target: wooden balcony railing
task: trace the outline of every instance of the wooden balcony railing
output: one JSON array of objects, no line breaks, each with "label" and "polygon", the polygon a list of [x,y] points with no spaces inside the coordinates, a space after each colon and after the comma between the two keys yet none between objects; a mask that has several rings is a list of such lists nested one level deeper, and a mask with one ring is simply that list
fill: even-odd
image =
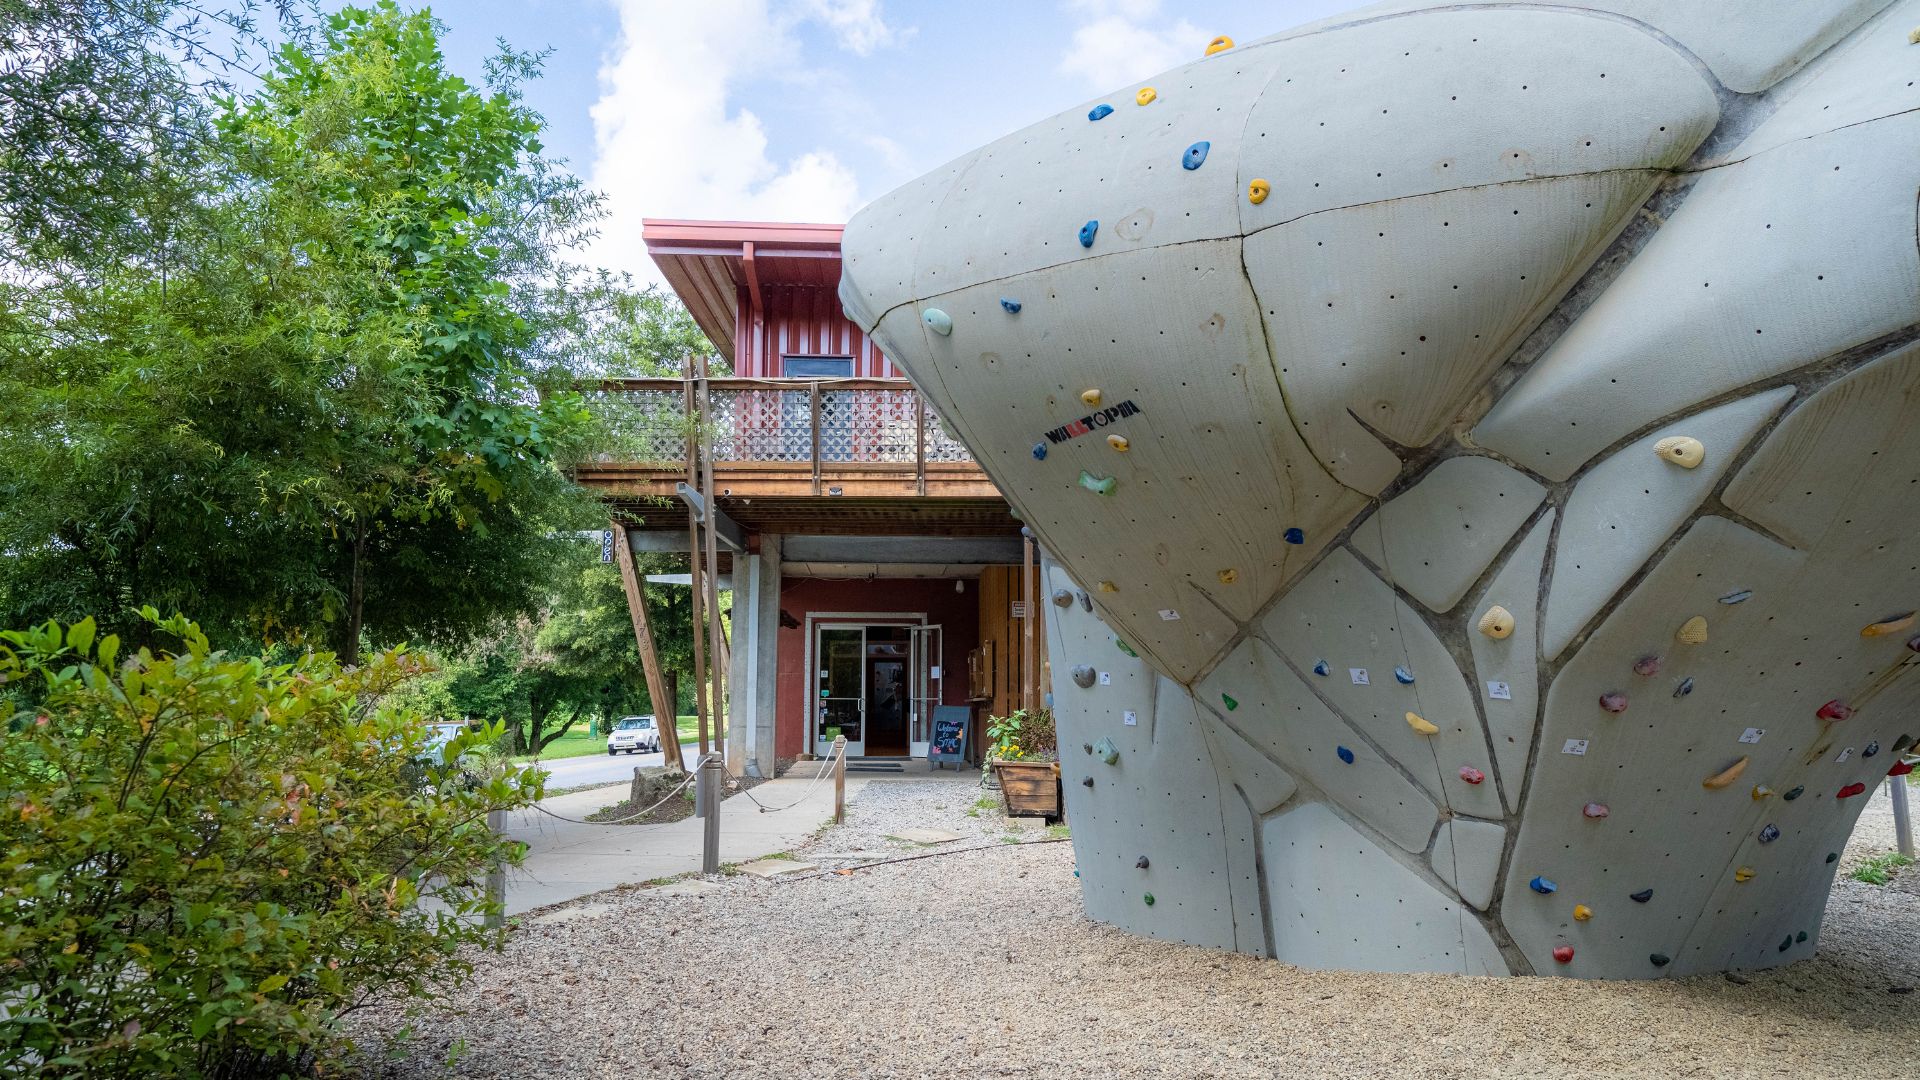
[{"label": "wooden balcony railing", "polygon": [[972,455],[943,425],[911,383],[903,379],[762,379],[722,377],[695,381],[667,378],[614,380],[580,387],[602,431],[588,467],[631,466],[684,470],[691,440],[698,438],[708,444],[715,469],[748,464],[793,471],[810,466],[813,494],[822,494],[822,474],[854,470],[912,474],[918,492],[925,495],[928,466],[972,465]]}]

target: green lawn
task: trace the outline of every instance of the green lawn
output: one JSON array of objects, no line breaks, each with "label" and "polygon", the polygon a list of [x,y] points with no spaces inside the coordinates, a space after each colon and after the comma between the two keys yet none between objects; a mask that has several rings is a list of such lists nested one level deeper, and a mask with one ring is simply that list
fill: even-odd
[{"label": "green lawn", "polygon": [[[587,724],[577,724],[573,729],[548,744],[540,755],[543,760],[554,760],[603,753],[607,750],[605,733],[589,736]],[[677,718],[676,730],[685,748],[697,748],[697,718],[693,716],[681,716]]]}]

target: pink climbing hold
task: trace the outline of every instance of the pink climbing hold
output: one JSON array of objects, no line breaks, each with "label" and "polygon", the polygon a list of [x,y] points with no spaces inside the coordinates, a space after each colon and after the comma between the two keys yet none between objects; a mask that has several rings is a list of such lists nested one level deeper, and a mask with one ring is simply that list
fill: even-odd
[{"label": "pink climbing hold", "polygon": [[1906,641],[1906,646],[1911,651],[1920,653],[1920,636],[1916,636]]},{"label": "pink climbing hold", "polygon": [[1661,669],[1661,657],[1652,654],[1641,657],[1634,665],[1633,669],[1636,674],[1646,678],[1656,675]]},{"label": "pink climbing hold", "polygon": [[1600,707],[1607,712],[1616,714],[1624,712],[1628,706],[1628,698],[1624,693],[1616,692],[1609,692],[1600,696],[1599,701]]},{"label": "pink climbing hold", "polygon": [[1574,954],[1574,947],[1564,945],[1553,948],[1552,953],[1553,957],[1558,963],[1566,964],[1572,961]]},{"label": "pink climbing hold", "polygon": [[1833,699],[1821,706],[1816,713],[1817,717],[1823,720],[1833,722],[1844,721],[1852,715],[1853,709],[1841,699]]},{"label": "pink climbing hold", "polygon": [[1471,766],[1462,766],[1458,772],[1459,777],[1465,782],[1472,785],[1479,785],[1484,781],[1485,775],[1482,771]]},{"label": "pink climbing hold", "polygon": [[1903,761],[1896,764],[1887,774],[1890,777],[1894,777],[1907,775],[1915,770],[1912,762]]},{"label": "pink climbing hold", "polygon": [[1582,812],[1587,819],[1603,819],[1609,816],[1609,808],[1604,804],[1593,802],[1589,802],[1584,805]]},{"label": "pink climbing hold", "polygon": [[1840,789],[1836,797],[1838,799],[1844,799],[1865,793],[1866,788],[1864,783],[1857,782],[1848,785]]}]

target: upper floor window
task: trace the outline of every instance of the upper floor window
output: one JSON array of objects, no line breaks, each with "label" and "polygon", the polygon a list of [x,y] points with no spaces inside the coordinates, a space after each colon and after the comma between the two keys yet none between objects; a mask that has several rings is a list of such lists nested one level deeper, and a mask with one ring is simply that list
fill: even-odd
[{"label": "upper floor window", "polygon": [[852,376],[853,357],[843,356],[790,356],[782,356],[782,373],[784,377],[807,378],[847,378]]}]

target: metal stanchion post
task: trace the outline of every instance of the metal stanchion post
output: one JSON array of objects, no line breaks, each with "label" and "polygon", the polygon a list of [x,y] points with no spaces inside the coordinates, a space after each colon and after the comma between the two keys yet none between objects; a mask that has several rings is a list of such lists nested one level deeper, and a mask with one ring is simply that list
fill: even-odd
[{"label": "metal stanchion post", "polygon": [[[504,866],[496,864],[489,871],[486,883],[487,898],[492,908],[484,917],[484,926],[490,930],[504,926],[505,906],[505,884],[506,874]],[[497,838],[505,830],[505,810],[495,809],[488,812],[487,822],[489,828]]]},{"label": "metal stanchion post", "polygon": [[722,763],[719,755],[710,753],[702,759],[697,779],[696,801],[704,816],[702,873],[707,874],[717,873],[719,869],[720,816],[719,807]]},{"label": "metal stanchion post", "polygon": [[842,735],[836,738],[833,751],[835,759],[834,769],[835,805],[835,814],[834,819],[836,824],[843,824],[845,815],[846,737]]},{"label": "metal stanchion post", "polygon": [[1897,849],[1900,854],[1912,858],[1915,854],[1912,826],[1909,814],[1908,785],[1905,776],[1896,776],[1888,778],[1889,792],[1895,826]]}]

